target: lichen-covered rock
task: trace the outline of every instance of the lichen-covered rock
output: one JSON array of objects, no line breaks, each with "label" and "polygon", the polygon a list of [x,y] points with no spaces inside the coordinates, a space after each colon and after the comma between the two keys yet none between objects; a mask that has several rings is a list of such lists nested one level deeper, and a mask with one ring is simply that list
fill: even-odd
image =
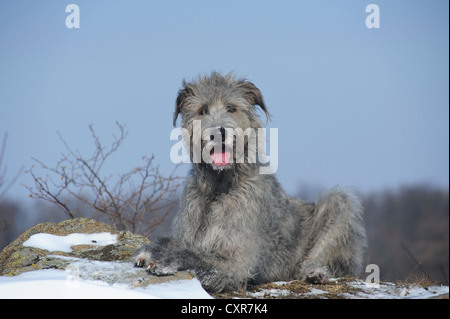
[{"label": "lichen-covered rock", "polygon": [[[26,231],[4,249],[0,254],[0,276],[14,276],[25,272],[43,269],[53,269],[66,270],[71,277],[93,280],[100,280],[110,284],[121,284],[133,287],[139,286],[144,287],[150,284],[176,280],[194,278],[189,272],[180,272],[173,276],[158,277],[149,275],[144,269],[133,267],[131,260],[135,252],[141,245],[150,243],[147,238],[128,231],[117,231],[109,225],[92,219],[84,218],[76,218],[57,223],[45,223],[39,224]],[[104,245],[88,244],[72,245],[70,251],[51,251],[40,248],[23,246],[31,236],[42,233],[60,236],[65,236],[76,233],[85,234],[106,233],[115,234],[117,239],[113,244]]]},{"label": "lichen-covered rock", "polygon": [[[54,251],[50,252],[46,250],[32,247],[24,247],[23,243],[27,241],[31,236],[41,233],[63,236],[75,233],[90,234],[105,232],[109,232],[113,234],[119,234],[112,227],[106,224],[92,219],[84,218],[77,218],[64,221],[57,224],[52,222],[39,224],[26,231],[10,244],[0,253],[0,275],[17,275],[23,272],[39,269],[45,269],[49,268],[64,269],[68,263],[48,256],[58,255],[101,260],[121,260],[131,256],[137,248],[126,241],[118,241],[116,247],[82,245],[85,247],[73,247],[73,252],[64,252]],[[139,241],[143,243],[149,240],[141,236],[135,235],[139,237]],[[122,231],[118,236],[125,238]],[[132,243],[136,245],[136,239]]]},{"label": "lichen-covered rock", "polygon": [[64,221],[58,224],[52,223],[51,222],[39,224],[26,231],[10,244],[4,248],[0,255],[0,275],[8,274],[13,275],[22,272],[20,269],[24,266],[30,266],[39,261],[39,256],[45,256],[48,252],[33,248],[23,247],[23,243],[29,239],[33,235],[40,233],[45,233],[62,236],[77,232],[82,233],[109,232],[115,231],[110,226],[91,219],[83,218],[77,218]]}]

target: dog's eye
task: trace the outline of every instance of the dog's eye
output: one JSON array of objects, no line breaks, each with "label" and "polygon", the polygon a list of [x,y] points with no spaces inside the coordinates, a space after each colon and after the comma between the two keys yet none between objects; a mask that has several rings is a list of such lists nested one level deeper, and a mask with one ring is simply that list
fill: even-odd
[{"label": "dog's eye", "polygon": [[227,112],[231,113],[235,113],[237,109],[234,105],[229,105],[227,108]]},{"label": "dog's eye", "polygon": [[209,113],[208,108],[208,107],[209,106],[205,105],[201,107],[199,111],[199,115],[204,116],[202,115],[207,115]]}]

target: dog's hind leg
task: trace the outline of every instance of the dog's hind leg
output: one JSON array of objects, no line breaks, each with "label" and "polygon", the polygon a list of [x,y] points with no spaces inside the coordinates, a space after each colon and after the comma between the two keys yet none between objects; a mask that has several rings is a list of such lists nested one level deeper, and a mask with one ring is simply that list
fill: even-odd
[{"label": "dog's hind leg", "polygon": [[348,275],[357,275],[360,270],[363,255],[366,244],[366,238],[363,219],[363,209],[358,199],[352,194],[347,193],[339,189],[333,189],[319,199],[314,210],[311,211],[305,218],[304,223],[306,238],[306,245],[307,249],[305,258],[301,264],[300,274],[301,279],[313,283],[323,283],[327,282],[329,276],[336,277]]}]

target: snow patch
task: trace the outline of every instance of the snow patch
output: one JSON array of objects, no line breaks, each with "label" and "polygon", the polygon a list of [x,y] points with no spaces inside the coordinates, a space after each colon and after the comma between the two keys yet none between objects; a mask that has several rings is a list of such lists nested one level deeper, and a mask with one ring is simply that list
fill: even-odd
[{"label": "snow patch", "polygon": [[327,294],[328,292],[326,291],[314,288],[312,288],[309,294],[308,292],[307,294],[318,295]]},{"label": "snow patch", "polygon": [[250,296],[254,298],[265,298],[266,296],[270,296],[271,298],[275,298],[284,296],[288,296],[290,293],[290,291],[285,289],[262,289],[261,291],[248,293],[249,295]]},{"label": "snow patch", "polygon": [[118,283],[112,285],[101,280],[85,280],[79,277],[71,271],[53,270],[48,269],[29,272],[12,277],[0,276],[0,299],[105,299],[143,299],[166,298],[177,299],[212,298],[202,287],[200,283],[196,278],[189,280],[180,280],[166,283],[150,285],[144,288],[131,288],[127,285]]},{"label": "snow patch", "polygon": [[88,234],[75,233],[65,236],[61,236],[44,233],[41,233],[30,236],[28,240],[23,243],[23,246],[28,247],[32,247],[52,251],[72,252],[72,246],[77,245],[84,245],[103,246],[111,244],[115,244],[117,241],[117,236],[107,232],[102,233]]},{"label": "snow patch", "polygon": [[158,284],[150,285],[144,288],[136,288],[135,291],[143,292],[159,298],[170,299],[213,299],[203,288],[199,280],[195,278],[194,279],[174,281]]},{"label": "snow patch", "polygon": [[355,295],[349,295],[346,297],[353,298],[376,299],[426,299],[449,293],[449,286],[439,286],[421,287],[416,285],[404,286],[396,286],[395,284],[386,282],[375,285],[359,281],[356,281],[348,284],[363,291]]},{"label": "snow patch", "polygon": [[119,298],[140,298],[156,298],[158,297],[141,292],[109,286],[94,284],[83,281],[79,281],[75,282],[69,279],[65,271],[57,270],[40,270],[25,273],[12,277],[0,277],[0,299],[14,299],[18,298],[29,299],[75,299],[98,298],[116,299]]}]

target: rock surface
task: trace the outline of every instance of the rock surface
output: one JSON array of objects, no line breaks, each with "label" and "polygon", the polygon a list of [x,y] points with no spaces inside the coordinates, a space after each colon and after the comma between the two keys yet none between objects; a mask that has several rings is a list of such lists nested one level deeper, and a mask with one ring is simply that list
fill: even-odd
[{"label": "rock surface", "polygon": [[[0,254],[0,276],[15,276],[25,272],[43,269],[51,269],[66,270],[71,277],[104,282],[111,284],[121,284],[131,287],[145,287],[151,284],[183,279],[190,279],[194,277],[191,273],[182,271],[173,276],[158,277],[149,275],[144,269],[133,267],[131,260],[133,255],[141,245],[149,243],[148,238],[126,231],[117,231],[107,224],[89,218],[76,218],[57,223],[45,223],[39,224],[26,231],[4,249]],[[70,252],[56,251],[50,251],[34,247],[27,247],[23,245],[31,236],[42,233],[60,236],[65,236],[76,233],[85,234],[95,234],[105,232],[117,235],[117,241],[113,244],[101,246],[92,244],[74,245]]]},{"label": "rock surface", "polygon": [[231,292],[220,294],[212,294],[216,298],[241,298],[264,299],[449,299],[449,286],[410,284],[397,284],[386,282],[382,282],[378,284],[370,283],[354,278],[339,278],[337,279],[330,279],[330,283],[319,285],[313,285],[301,281],[277,282],[270,283],[254,286],[244,292]]}]

